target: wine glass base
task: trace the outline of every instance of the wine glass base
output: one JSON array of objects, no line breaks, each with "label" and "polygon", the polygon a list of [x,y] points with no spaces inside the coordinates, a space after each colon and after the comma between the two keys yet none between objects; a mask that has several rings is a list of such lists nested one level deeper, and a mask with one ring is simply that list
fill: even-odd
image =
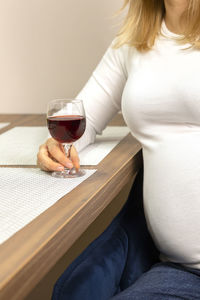
[{"label": "wine glass base", "polygon": [[77,172],[75,168],[69,169],[65,168],[65,170],[60,172],[55,172],[57,171],[52,172],[52,176],[58,178],[72,178],[81,177],[85,175],[86,173],[86,171],[82,169],[79,169]]}]

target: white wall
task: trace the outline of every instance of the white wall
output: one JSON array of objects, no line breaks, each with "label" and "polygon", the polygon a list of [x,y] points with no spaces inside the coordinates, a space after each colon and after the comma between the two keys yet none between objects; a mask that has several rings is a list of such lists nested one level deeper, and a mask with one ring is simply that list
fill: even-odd
[{"label": "white wall", "polygon": [[119,28],[116,21],[112,16],[123,4],[123,0],[5,0],[1,0],[0,5],[0,113],[42,113],[46,112],[46,105],[49,100],[62,97],[74,97],[86,82]]}]

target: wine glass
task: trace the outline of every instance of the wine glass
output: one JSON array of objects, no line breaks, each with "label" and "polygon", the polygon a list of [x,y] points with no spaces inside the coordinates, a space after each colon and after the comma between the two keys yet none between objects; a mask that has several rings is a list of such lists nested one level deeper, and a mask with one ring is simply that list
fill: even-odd
[{"label": "wine glass", "polygon": [[[85,130],[86,126],[85,110],[84,109],[83,101],[79,99],[57,99],[49,102],[48,106],[47,115],[47,123],[48,129],[52,137],[60,143],[63,147],[66,156],[70,158],[70,153],[73,142],[79,139],[83,134]],[[70,169],[65,167],[64,171],[56,172],[52,172],[52,176],[60,178],[71,178],[83,176],[85,173],[85,171],[81,169],[77,170],[74,168]]]}]

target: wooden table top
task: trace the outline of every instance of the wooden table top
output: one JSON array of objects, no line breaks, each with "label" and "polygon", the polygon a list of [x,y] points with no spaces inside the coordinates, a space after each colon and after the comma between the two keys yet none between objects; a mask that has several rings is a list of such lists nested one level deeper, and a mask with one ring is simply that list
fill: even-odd
[{"label": "wooden table top", "polygon": [[[142,165],[142,159],[141,144],[129,134],[96,166],[89,167],[98,170],[94,174],[61,199],[22,229],[15,234],[0,246],[0,300],[22,300],[37,284],[66,252],[88,227],[108,205],[124,186],[128,182],[137,174]],[[0,134],[8,130],[17,126],[46,126],[46,120],[45,115],[19,115],[0,115],[0,122],[10,122],[11,124],[4,128],[0,129]],[[108,124],[114,126],[124,126],[125,124],[120,113]],[[20,166],[23,167],[31,167],[29,166]]]}]

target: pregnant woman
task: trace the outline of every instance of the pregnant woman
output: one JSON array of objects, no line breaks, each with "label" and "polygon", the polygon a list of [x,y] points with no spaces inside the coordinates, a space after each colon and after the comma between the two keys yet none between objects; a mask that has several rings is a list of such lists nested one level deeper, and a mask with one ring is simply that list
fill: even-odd
[{"label": "pregnant woman", "polygon": [[103,130],[114,115],[121,109],[126,123],[133,135],[142,145],[144,165],[143,198],[145,216],[149,232],[160,254],[160,263],[155,265],[128,288],[114,296],[112,299],[200,299],[200,78],[200,0],[126,0],[124,5],[129,5],[129,11],[123,27],[106,52],[100,63],[83,89],[77,97],[84,100],[87,119],[87,125],[85,133],[81,139],[73,145],[71,161],[65,157],[58,144],[55,140],[49,139],[40,148],[38,155],[38,163],[43,170],[62,170],[65,165],[69,167],[79,167],[78,151],[95,140],[95,135]]}]

